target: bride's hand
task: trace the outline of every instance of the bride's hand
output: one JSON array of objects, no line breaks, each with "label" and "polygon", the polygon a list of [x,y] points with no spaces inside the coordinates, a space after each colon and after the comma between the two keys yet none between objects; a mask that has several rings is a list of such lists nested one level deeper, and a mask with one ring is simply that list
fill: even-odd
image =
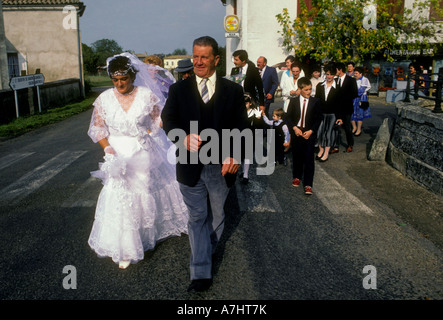
[{"label": "bride's hand", "polygon": [[104,148],[104,152],[107,154],[111,154],[115,155],[116,153],[114,149],[109,145]]}]

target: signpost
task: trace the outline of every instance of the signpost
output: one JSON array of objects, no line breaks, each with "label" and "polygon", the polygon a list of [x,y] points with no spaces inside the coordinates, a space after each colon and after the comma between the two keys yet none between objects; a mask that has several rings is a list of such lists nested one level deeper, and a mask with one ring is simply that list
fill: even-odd
[{"label": "signpost", "polygon": [[226,16],[225,17],[224,23],[225,31],[225,37],[228,38],[239,38],[240,36],[239,30],[240,28],[240,21],[237,15],[228,15]]},{"label": "signpost", "polygon": [[40,91],[39,86],[44,84],[44,75],[42,74],[33,74],[35,75],[30,75],[15,77],[11,78],[11,79],[9,84],[12,90],[14,90],[15,99],[16,113],[17,119],[19,116],[18,101],[17,90],[28,88],[36,86],[37,88],[38,102],[39,108],[39,112],[41,112],[41,108]]}]

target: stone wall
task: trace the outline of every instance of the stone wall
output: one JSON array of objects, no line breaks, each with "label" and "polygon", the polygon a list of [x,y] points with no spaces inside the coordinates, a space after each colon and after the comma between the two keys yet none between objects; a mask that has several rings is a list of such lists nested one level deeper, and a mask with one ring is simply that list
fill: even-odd
[{"label": "stone wall", "polygon": [[397,107],[398,116],[392,133],[387,152],[386,161],[403,174],[438,194],[443,195],[443,113],[433,113],[431,108],[422,107],[420,100],[410,102],[412,103],[398,102]]},{"label": "stone wall", "polygon": [[[65,80],[56,81],[45,83],[40,87],[40,95],[42,111],[56,107],[61,107],[71,102],[74,102],[82,99],[82,89],[79,79],[67,79]],[[25,116],[40,112],[39,111],[38,98],[36,86],[32,88],[17,90],[19,111],[19,116]],[[15,119],[16,115],[15,99],[13,90],[7,89],[9,90],[0,90],[0,124],[5,124]]]}]

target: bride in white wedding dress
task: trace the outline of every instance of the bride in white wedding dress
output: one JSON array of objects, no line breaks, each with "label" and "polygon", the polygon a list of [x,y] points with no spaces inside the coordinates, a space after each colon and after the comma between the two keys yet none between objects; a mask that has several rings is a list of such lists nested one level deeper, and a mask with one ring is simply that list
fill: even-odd
[{"label": "bride in white wedding dress", "polygon": [[127,52],[108,59],[108,72],[115,87],[104,92],[96,99],[88,134],[95,143],[99,142],[105,153],[104,162],[99,164],[99,170],[90,173],[101,179],[104,185],[98,199],[93,226],[88,242],[91,248],[101,257],[109,257],[122,268],[126,268],[130,263],[135,263],[143,259],[145,251],[154,249],[157,242],[173,236],[179,236],[183,233],[187,234],[188,211],[183,201],[176,178],[175,165],[167,161],[167,150],[174,151],[174,145],[167,138],[161,127],[159,116],[164,102],[157,85],[161,73],[156,72],[156,66],[149,66]]}]

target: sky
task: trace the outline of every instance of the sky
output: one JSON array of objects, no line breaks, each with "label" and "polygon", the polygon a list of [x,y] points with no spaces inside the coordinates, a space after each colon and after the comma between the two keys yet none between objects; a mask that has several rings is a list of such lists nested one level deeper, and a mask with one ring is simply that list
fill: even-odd
[{"label": "sky", "polygon": [[170,54],[176,49],[186,49],[188,54],[192,54],[192,41],[201,36],[208,35],[214,38],[221,46],[225,46],[225,33],[223,25],[225,14],[225,8],[220,0],[82,0],[86,8],[84,13],[80,20],[81,41],[89,46],[95,41],[103,39],[115,40],[125,51],[130,50],[136,53],[159,54]]}]

